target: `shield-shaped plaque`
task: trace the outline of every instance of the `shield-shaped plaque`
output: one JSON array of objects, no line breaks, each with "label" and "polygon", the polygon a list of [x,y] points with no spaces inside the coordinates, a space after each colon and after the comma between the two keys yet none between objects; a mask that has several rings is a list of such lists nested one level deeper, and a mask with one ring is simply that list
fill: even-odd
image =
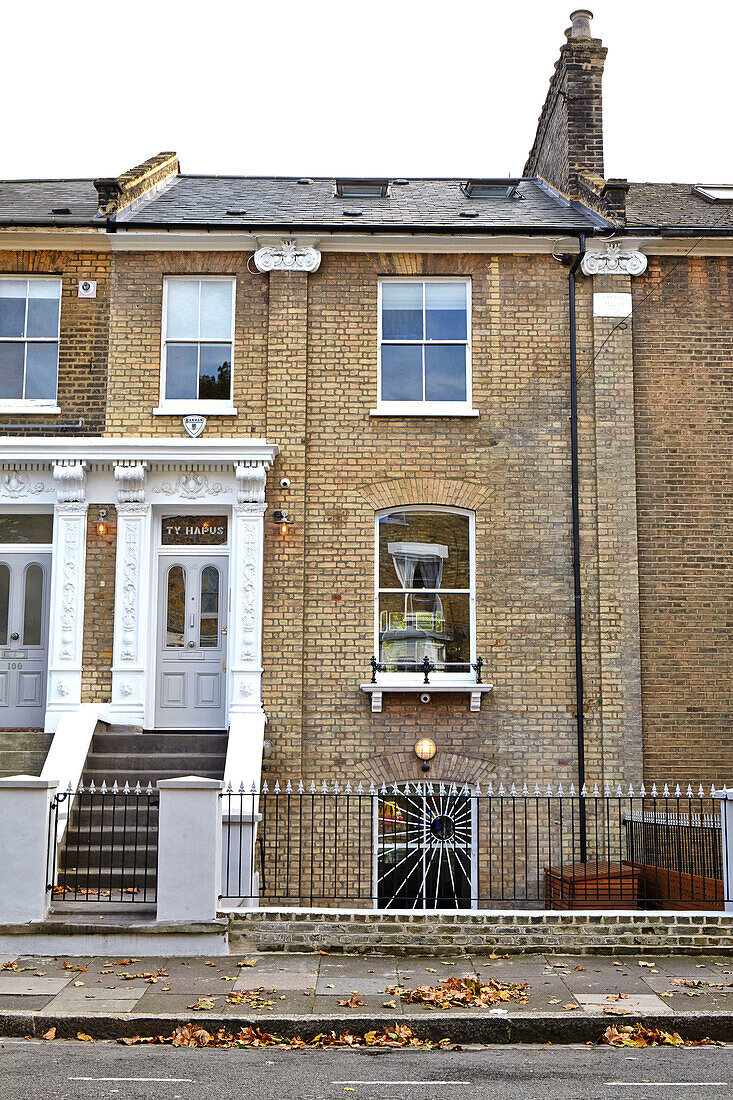
[{"label": "shield-shaped plaque", "polygon": [[205,428],[207,421],[206,416],[194,414],[190,414],[183,417],[183,426],[190,437],[195,438],[199,436]]}]

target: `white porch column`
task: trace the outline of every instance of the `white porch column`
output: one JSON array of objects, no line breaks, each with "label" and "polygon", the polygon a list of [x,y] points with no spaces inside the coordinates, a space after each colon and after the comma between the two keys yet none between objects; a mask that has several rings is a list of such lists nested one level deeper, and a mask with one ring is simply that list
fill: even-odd
[{"label": "white porch column", "polygon": [[229,652],[230,686],[229,715],[243,714],[263,715],[261,686],[262,666],[262,618],[263,562],[266,467],[260,464],[236,466],[237,494],[238,503],[233,508],[232,562],[232,603],[230,625],[230,648]]},{"label": "white porch column", "polygon": [[88,505],[85,499],[86,481],[86,463],[69,461],[54,464],[53,475],[57,490],[57,502],[54,508],[53,548],[51,573],[48,684],[45,730],[53,733],[62,714],[74,711],[81,703],[82,653],[84,614],[87,515]]},{"label": "white porch column", "polygon": [[111,711],[115,721],[121,724],[142,725],[144,721],[149,647],[155,613],[150,606],[151,583],[149,562],[151,529],[151,506],[145,499],[146,463],[115,464],[114,473],[117,489],[117,528],[114,627]]}]

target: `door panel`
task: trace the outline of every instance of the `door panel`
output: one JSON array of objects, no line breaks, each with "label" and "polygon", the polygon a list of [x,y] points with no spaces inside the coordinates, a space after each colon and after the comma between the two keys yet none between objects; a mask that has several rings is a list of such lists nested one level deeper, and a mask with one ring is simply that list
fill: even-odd
[{"label": "door panel", "polygon": [[7,728],[42,727],[44,723],[48,651],[48,621],[50,586],[51,553],[9,552],[0,554],[0,694],[1,722]]},{"label": "door panel", "polygon": [[226,557],[201,554],[161,554],[159,561],[158,662],[156,703],[156,728],[223,728],[225,721],[225,703],[226,611],[228,599],[228,561]]}]

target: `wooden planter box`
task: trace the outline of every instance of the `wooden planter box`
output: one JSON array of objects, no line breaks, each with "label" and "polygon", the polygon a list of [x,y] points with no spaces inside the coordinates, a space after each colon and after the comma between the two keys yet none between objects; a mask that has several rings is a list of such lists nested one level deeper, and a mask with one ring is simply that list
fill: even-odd
[{"label": "wooden planter box", "polygon": [[561,867],[545,867],[545,908],[561,910],[633,910],[638,908],[639,884],[639,869],[630,863],[614,863],[591,862],[571,864]]},{"label": "wooden planter box", "polygon": [[641,895],[653,908],[676,910],[724,910],[723,880],[669,870],[652,865],[634,864],[635,869],[639,872],[641,887]]}]

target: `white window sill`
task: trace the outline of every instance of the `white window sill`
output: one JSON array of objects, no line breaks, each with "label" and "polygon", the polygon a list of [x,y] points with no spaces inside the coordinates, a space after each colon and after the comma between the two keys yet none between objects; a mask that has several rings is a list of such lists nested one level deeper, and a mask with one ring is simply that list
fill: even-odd
[{"label": "white window sill", "polygon": [[61,413],[61,408],[53,403],[40,401],[16,401],[11,400],[0,402],[0,414],[9,414],[7,413],[31,415],[34,414],[55,415]]},{"label": "white window sill", "polygon": [[478,683],[474,680],[458,675],[453,680],[446,677],[438,681],[433,680],[428,684],[424,683],[422,674],[404,676],[396,674],[375,683],[361,683],[360,690],[371,695],[371,710],[376,713],[381,712],[383,693],[408,693],[430,695],[448,693],[461,693],[470,695],[470,710],[475,713],[480,710],[482,694],[493,692],[494,685],[490,683]]},{"label": "white window sill", "polygon": [[370,410],[370,416],[376,417],[385,416],[408,417],[479,417],[480,411],[470,407],[470,405],[459,402],[406,402],[385,402]]},{"label": "white window sill", "polygon": [[153,410],[153,415],[165,415],[184,416],[189,414],[229,416],[237,416],[238,410],[229,402],[211,400],[194,402],[188,401],[172,401],[164,402]]}]

